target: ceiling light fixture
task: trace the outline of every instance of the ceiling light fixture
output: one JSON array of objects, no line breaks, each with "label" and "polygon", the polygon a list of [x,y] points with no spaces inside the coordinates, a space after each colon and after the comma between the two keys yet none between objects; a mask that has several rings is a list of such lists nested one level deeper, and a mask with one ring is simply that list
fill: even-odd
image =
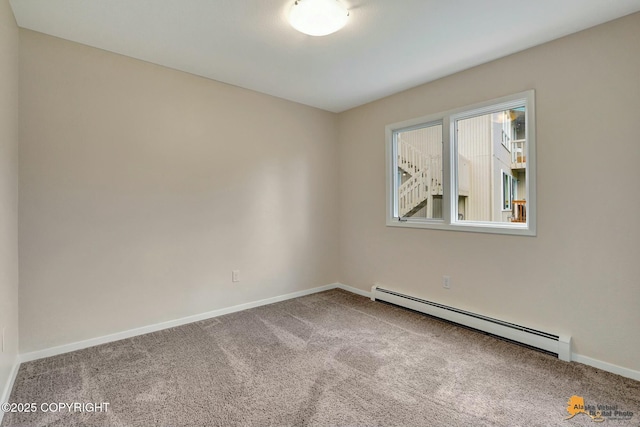
[{"label": "ceiling light fixture", "polygon": [[292,26],[297,30],[303,33],[313,36],[324,36],[335,32],[341,29],[346,24],[349,14],[348,10],[336,0],[296,0],[289,14],[289,20]]}]

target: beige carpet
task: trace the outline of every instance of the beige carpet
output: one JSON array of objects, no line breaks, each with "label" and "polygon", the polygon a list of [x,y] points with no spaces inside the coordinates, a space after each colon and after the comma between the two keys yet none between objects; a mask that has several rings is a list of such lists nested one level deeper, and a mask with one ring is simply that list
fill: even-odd
[{"label": "beige carpet", "polygon": [[[22,364],[11,397],[11,402],[34,402],[39,407],[50,402],[109,403],[107,412],[63,412],[6,413],[2,426],[303,426],[309,425],[372,426],[511,426],[640,425],[640,383],[579,364],[564,361],[409,311],[338,290],[333,290],[29,363]],[[612,416],[597,424],[583,412],[568,420],[567,401],[576,394],[588,405],[617,405],[617,410],[635,413],[629,420],[614,420]]]}]

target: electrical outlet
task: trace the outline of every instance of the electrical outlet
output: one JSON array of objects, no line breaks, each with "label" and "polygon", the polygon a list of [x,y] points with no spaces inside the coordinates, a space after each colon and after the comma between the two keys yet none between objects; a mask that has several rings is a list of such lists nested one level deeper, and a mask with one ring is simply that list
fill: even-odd
[{"label": "electrical outlet", "polygon": [[448,289],[452,288],[451,287],[451,280],[450,276],[443,276],[442,280],[442,284],[443,288]]},{"label": "electrical outlet", "polygon": [[2,341],[1,345],[2,351],[0,352],[4,353],[5,351],[5,327],[3,327],[2,330]]},{"label": "electrical outlet", "polygon": [[239,282],[240,280],[240,271],[238,270],[232,270],[232,282]]}]

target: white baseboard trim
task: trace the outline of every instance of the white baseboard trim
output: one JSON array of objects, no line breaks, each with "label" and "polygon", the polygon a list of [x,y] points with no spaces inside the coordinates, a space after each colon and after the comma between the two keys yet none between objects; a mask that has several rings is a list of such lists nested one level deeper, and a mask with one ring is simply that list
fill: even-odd
[{"label": "white baseboard trim", "polygon": [[[10,395],[18,373],[20,365],[20,361],[19,357],[16,357],[11,371],[9,377],[0,397],[0,403],[6,403],[9,401]],[[3,411],[0,411],[0,424],[1,426],[4,414]]]},{"label": "white baseboard trim", "polygon": [[341,283],[337,283],[335,287],[336,288],[340,289],[359,295],[369,298],[370,298],[372,292],[363,290],[350,286]]},{"label": "white baseboard trim", "polygon": [[605,371],[629,378],[640,382],[640,371],[638,371],[595,359],[583,355],[572,353],[572,361],[580,363]]},{"label": "white baseboard trim", "polygon": [[224,315],[279,302],[316,293],[337,288],[342,288],[340,283],[334,283],[327,285],[313,288],[234,306],[211,311],[178,319],[132,329],[99,337],[62,345],[41,350],[20,354],[20,360],[22,363],[62,354],[95,346],[179,326]]}]

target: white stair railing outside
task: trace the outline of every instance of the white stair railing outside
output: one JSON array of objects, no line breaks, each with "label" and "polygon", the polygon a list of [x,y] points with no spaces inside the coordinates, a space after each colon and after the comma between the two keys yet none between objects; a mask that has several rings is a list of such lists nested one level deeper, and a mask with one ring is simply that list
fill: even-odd
[{"label": "white stair railing outside", "polygon": [[400,217],[404,216],[413,209],[429,197],[429,183],[431,180],[429,168],[414,175],[399,187],[398,192],[398,208]]},{"label": "white stair railing outside", "polygon": [[427,157],[421,152],[412,146],[406,143],[398,143],[398,167],[404,170],[412,176],[416,174],[427,167]]},{"label": "white stair railing outside", "polygon": [[409,144],[398,144],[398,166],[407,173],[412,176],[398,187],[398,213],[401,218],[433,196],[442,194],[442,161],[441,156],[427,156]]}]

